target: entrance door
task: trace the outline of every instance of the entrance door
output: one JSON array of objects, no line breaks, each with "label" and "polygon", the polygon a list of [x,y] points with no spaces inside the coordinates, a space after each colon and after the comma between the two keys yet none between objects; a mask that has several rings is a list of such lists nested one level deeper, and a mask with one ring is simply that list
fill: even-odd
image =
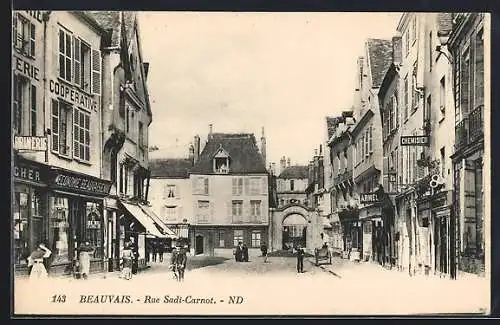
[{"label": "entrance door", "polygon": [[203,254],[204,250],[203,249],[204,241],[203,236],[199,235],[198,234],[195,238],[195,253],[196,255],[201,254]]},{"label": "entrance door", "polygon": [[448,255],[447,251],[448,249],[447,240],[448,236],[447,225],[447,218],[442,217],[440,221],[440,254],[440,271],[443,273],[448,273]]},{"label": "entrance door", "polygon": [[283,249],[288,250],[299,245],[302,247],[306,247],[307,237],[307,221],[305,217],[297,213],[288,215],[283,221],[282,226]]}]

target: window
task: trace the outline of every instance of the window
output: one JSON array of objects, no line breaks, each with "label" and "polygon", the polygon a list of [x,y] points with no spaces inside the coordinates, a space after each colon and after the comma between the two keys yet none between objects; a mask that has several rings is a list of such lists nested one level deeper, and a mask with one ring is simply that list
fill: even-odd
[{"label": "window", "polygon": [[293,191],[295,190],[294,182],[293,178],[291,181],[290,179],[290,190]]},{"label": "window", "polygon": [[441,163],[441,175],[444,179],[446,176],[446,171],[445,164],[446,166],[445,153],[445,147],[443,147],[440,149]]},{"label": "window", "polygon": [[166,206],[165,207],[165,214],[166,220],[171,221],[173,221],[177,219],[176,211],[176,207]]},{"label": "window", "polygon": [[243,201],[239,200],[235,201],[232,201],[232,212],[233,222],[241,222],[242,220]]},{"label": "window", "polygon": [[470,53],[469,48],[466,48],[463,53],[460,60],[461,64],[461,68],[460,75],[461,73],[460,98],[461,115],[463,119],[468,115],[469,111],[470,95]]},{"label": "window", "polygon": [[259,220],[259,219],[261,215],[261,201],[259,200],[251,200],[250,203],[251,211],[251,215],[255,221]]},{"label": "window", "polygon": [[243,178],[233,178],[232,181],[232,194],[235,195],[242,195],[243,193]]},{"label": "window", "polygon": [[71,125],[71,106],[64,102],[65,101],[52,100],[52,150],[62,155],[69,156],[70,152],[70,135],[68,131],[68,124]]},{"label": "window", "polygon": [[19,14],[15,14],[13,18],[13,36],[14,48],[23,54],[32,57],[34,57],[36,53],[36,29],[35,25],[26,18]]},{"label": "window", "polygon": [[199,200],[198,203],[198,221],[201,222],[208,222],[209,218],[210,203],[209,201],[205,201]]},{"label": "window", "polygon": [[373,128],[370,124],[368,131],[369,129],[369,153],[372,154],[373,152]]},{"label": "window", "polygon": [[144,147],[143,127],[143,123],[142,122],[138,122],[138,139],[139,147],[142,148]]},{"label": "window", "polygon": [[86,202],[86,222],[85,237],[87,241],[89,241],[90,245],[95,248],[95,251],[92,258],[102,258],[104,253],[103,248],[103,233],[101,225],[103,220],[102,215],[102,208],[101,204],[92,202]]},{"label": "window", "polygon": [[73,146],[73,153],[74,157],[86,161],[90,161],[90,114],[81,110],[74,108],[74,124],[73,137],[74,141]]},{"label": "window", "polygon": [[368,157],[369,155],[369,133],[368,129],[366,130],[365,131],[365,137],[364,135],[365,141],[365,157]]},{"label": "window", "polygon": [[219,238],[219,246],[220,248],[224,248],[225,246],[225,232],[221,230],[218,234]]},{"label": "window", "polygon": [[119,193],[123,193],[124,187],[123,177],[124,173],[124,165],[122,164],[120,164],[119,171]]},{"label": "window", "polygon": [[31,111],[30,118],[30,135],[35,136],[37,135],[37,107],[36,103],[37,103],[36,99],[37,95],[37,89],[35,85],[31,85],[30,100],[31,100],[30,107],[30,113]]},{"label": "window", "polygon": [[62,29],[59,29],[59,76],[63,79],[69,82],[73,82],[72,75],[73,56],[72,53],[72,35],[68,32]]},{"label": "window", "polygon": [[481,28],[477,33],[475,39],[475,63],[474,67],[475,77],[474,82],[475,80],[474,99],[474,108],[484,104],[484,44],[483,29]]},{"label": "window", "polygon": [[209,181],[208,177],[197,177],[193,179],[193,192],[194,194],[203,195],[208,195],[209,193]]},{"label": "window", "polygon": [[165,192],[165,196],[169,198],[174,198],[176,195],[176,186],[174,185],[166,185]]},{"label": "window", "polygon": [[412,113],[416,111],[418,107],[418,98],[419,94],[416,89],[417,87],[417,77],[416,79],[417,73],[417,62],[415,62],[413,66],[412,81],[411,87],[412,99]]},{"label": "window", "polygon": [[440,81],[440,104],[441,120],[445,117],[446,109],[446,92],[445,77],[443,76]]},{"label": "window", "polygon": [[233,245],[237,247],[240,242],[243,242],[243,230],[234,230],[233,241]]},{"label": "window", "polygon": [[260,247],[261,245],[261,233],[258,231],[253,231],[251,235],[251,243],[252,247]]},{"label": "window", "polygon": [[[90,46],[83,42],[81,42],[81,49],[80,53],[81,61],[81,78],[80,82],[75,78],[77,80],[77,84],[81,85],[82,89],[87,92],[91,92],[91,78],[92,74],[91,69],[91,50]],[[75,70],[75,74],[76,76],[76,68]]]},{"label": "window", "polygon": [[433,62],[433,51],[434,53],[433,46],[433,35],[431,30],[429,33],[429,70],[432,70]]},{"label": "window", "polygon": [[412,19],[411,28],[412,28],[411,35],[411,39],[412,45],[414,44],[417,38],[417,17],[415,13]]},{"label": "window", "polygon": [[408,117],[408,109],[409,101],[408,97],[409,93],[408,82],[408,75],[406,75],[404,79],[404,104],[403,102],[404,107],[403,108],[404,112],[403,114],[405,122]]},{"label": "window", "polygon": [[250,181],[250,195],[259,195],[261,191],[261,183],[260,178],[251,178]]},{"label": "window", "polygon": [[69,252],[71,236],[70,229],[69,206],[69,202],[67,198],[59,197],[50,197],[50,205],[51,209],[50,214],[50,221],[51,243],[50,248],[52,252],[52,264],[57,264],[61,262],[68,262],[70,259],[70,252]]},{"label": "window", "polygon": [[229,171],[229,159],[226,157],[216,157],[214,160],[214,166],[215,170],[213,170],[217,173],[227,174]]},{"label": "window", "polygon": [[407,30],[404,34],[405,53],[405,56],[408,56],[410,47],[410,41],[409,30]]},{"label": "window", "polygon": [[129,134],[130,130],[130,122],[131,124],[130,118],[131,110],[132,110],[129,104],[125,104],[125,123],[126,133]]},{"label": "window", "polygon": [[203,185],[204,183],[203,191],[204,189],[203,193],[206,195],[210,194],[209,193],[209,180],[208,178],[204,178]]},{"label": "window", "polygon": [[364,161],[365,153],[365,147],[364,142],[365,144],[364,136],[364,132],[363,134],[360,140],[361,140],[361,144],[360,142],[361,148],[361,161]]},{"label": "window", "polygon": [[26,83],[25,78],[15,75],[14,74],[13,87],[13,127],[14,133],[19,135],[22,134],[23,109],[24,105],[23,106],[24,98],[24,91]]}]

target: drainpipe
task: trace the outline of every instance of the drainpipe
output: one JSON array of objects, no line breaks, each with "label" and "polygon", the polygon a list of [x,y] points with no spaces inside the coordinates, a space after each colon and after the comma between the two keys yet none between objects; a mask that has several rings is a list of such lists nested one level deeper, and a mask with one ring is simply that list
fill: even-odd
[{"label": "drainpipe", "polygon": [[50,10],[43,15],[44,27],[44,37],[43,35],[44,40],[43,45],[44,43],[43,56],[43,66],[44,64],[43,73],[43,97],[42,95],[43,100],[42,104],[43,116],[43,133],[46,139],[47,143],[47,147],[45,151],[45,163],[48,163],[49,159],[49,134],[48,130],[46,126],[46,88],[47,80],[46,76],[47,64],[47,21],[49,20]]}]

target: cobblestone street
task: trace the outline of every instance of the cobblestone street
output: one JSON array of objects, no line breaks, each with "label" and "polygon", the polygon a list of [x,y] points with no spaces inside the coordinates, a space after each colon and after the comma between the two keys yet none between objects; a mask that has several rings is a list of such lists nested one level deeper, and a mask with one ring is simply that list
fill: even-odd
[{"label": "cobblestone street", "polygon": [[[288,257],[271,257],[267,264],[260,258],[254,258],[247,263],[237,263],[232,259],[208,257],[190,257],[184,283],[176,283],[168,269],[168,263],[154,263],[150,269],[140,272],[130,282],[118,278],[118,273],[94,274],[87,281],[68,278],[52,278],[42,283],[28,286],[29,280],[17,278],[15,288],[16,312],[82,314],[86,313],[105,314],[121,313],[130,315],[135,313],[163,315],[190,314],[353,314],[383,314],[480,312],[489,300],[486,292],[487,281],[477,280],[472,286],[470,282],[415,277],[411,278],[401,272],[385,270],[376,265],[354,263],[334,257],[331,265],[315,266],[312,260],[304,262],[304,274],[297,274],[295,267],[296,259]],[[101,303],[80,303],[82,295],[129,295],[133,301],[129,304]],[[193,297],[206,298],[214,297],[216,304],[194,304],[188,303]],[[166,294],[171,298],[179,296],[187,300],[177,304],[162,302]],[[242,296],[242,304],[228,304],[229,296]],[[66,295],[66,303],[50,302],[54,295]],[[146,295],[159,298],[159,303],[144,303]],[[37,295],[32,294],[35,286]],[[325,270],[330,269],[335,275]],[[467,291],[467,295],[460,294]]]}]

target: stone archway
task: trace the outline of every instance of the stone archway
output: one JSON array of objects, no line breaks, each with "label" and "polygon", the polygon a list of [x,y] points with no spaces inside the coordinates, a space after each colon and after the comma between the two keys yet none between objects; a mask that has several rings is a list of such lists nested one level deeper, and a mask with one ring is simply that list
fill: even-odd
[{"label": "stone archway", "polygon": [[272,211],[272,223],[270,229],[270,238],[271,250],[281,250],[291,245],[300,243],[306,250],[311,251],[316,247],[321,244],[321,239],[320,235],[322,231],[319,215],[314,209],[298,204],[292,204]]}]

